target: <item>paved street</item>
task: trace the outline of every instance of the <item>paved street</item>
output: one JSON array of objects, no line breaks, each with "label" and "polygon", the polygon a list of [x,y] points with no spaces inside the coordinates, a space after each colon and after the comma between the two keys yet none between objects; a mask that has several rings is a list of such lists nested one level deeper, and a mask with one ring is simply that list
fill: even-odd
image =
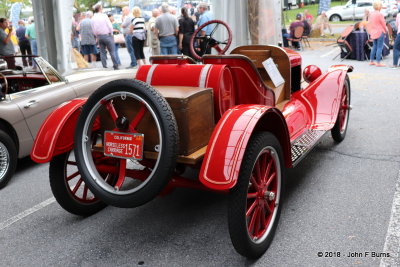
[{"label": "paved street", "polygon": [[[346,138],[341,144],[335,144],[329,134],[295,169],[289,170],[286,200],[274,241],[264,256],[256,261],[247,260],[236,253],[230,241],[227,223],[227,203],[225,195],[182,189],[135,209],[122,209],[110,207],[88,218],[77,217],[64,211],[53,199],[48,180],[48,164],[38,165],[27,159],[20,161],[18,170],[6,188],[0,191],[0,266],[229,266],[380,266],[400,266],[399,253],[399,207],[392,209],[394,198],[399,205],[400,185],[400,123],[399,119],[400,107],[399,69],[380,68],[368,66],[366,62],[332,60],[339,48],[313,43],[313,49],[302,50],[303,65],[316,64],[323,70],[334,64],[349,64],[354,66],[354,72],[350,74],[353,107]],[[372,253],[390,252],[390,258],[372,257]],[[356,257],[346,257],[354,251],[363,255]],[[123,68],[130,63],[122,56]],[[390,65],[392,53],[384,62]],[[323,252],[323,257],[318,257],[318,252]]]}]

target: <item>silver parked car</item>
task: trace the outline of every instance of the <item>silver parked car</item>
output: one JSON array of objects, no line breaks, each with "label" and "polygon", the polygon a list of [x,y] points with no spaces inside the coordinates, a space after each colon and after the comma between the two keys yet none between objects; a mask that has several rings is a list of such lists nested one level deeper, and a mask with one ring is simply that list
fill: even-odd
[{"label": "silver parked car", "polygon": [[[365,9],[368,9],[369,11],[373,11],[373,0],[359,0],[353,5],[351,0],[350,0],[343,6],[336,6],[329,9],[326,13],[329,20],[335,22],[343,20],[362,19],[364,15]],[[383,3],[381,11],[385,18],[389,16],[389,11],[387,3]]]},{"label": "silver parked car", "polygon": [[1,91],[0,98],[0,188],[3,188],[11,178],[16,168],[18,158],[27,157],[30,153],[34,139],[40,127],[47,116],[59,105],[69,100],[79,97],[86,97],[102,85],[112,80],[124,78],[128,78],[133,79],[136,75],[136,70],[121,70],[117,71],[105,70],[101,70],[83,71],[63,77],[46,61],[40,57],[32,57],[35,68],[24,69],[18,64],[22,57],[15,57],[17,65],[14,69],[8,69],[7,64],[0,57],[0,87]]}]

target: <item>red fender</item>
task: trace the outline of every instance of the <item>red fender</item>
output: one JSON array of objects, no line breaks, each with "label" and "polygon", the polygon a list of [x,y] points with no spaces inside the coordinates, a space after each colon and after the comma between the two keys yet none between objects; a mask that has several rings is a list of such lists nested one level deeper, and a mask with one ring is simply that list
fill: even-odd
[{"label": "red fender", "polygon": [[236,184],[241,166],[242,161],[249,139],[254,131],[268,131],[274,134],[279,140],[283,150],[285,163],[286,167],[291,167],[291,161],[290,140],[288,130],[285,119],[280,111],[274,107],[262,105],[238,105],[225,112],[215,128],[208,145],[207,150],[201,168],[199,179],[204,185],[214,190],[226,190],[231,188]]},{"label": "red fender", "polygon": [[42,125],[36,137],[31,153],[31,159],[38,163],[45,163],[50,161],[53,157],[71,150],[73,147],[74,134],[77,120],[80,113],[80,109],[85,103],[87,99],[73,99],[73,100],[66,102],[53,111],[46,119]]}]

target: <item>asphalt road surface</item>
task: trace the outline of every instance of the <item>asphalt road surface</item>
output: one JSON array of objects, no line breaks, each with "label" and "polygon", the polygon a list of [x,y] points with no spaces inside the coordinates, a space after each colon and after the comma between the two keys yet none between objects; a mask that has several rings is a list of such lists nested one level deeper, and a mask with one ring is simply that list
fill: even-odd
[{"label": "asphalt road surface", "polygon": [[[18,170],[8,186],[0,191],[0,266],[230,266],[399,266],[400,214],[400,119],[400,88],[399,84],[400,70],[372,67],[363,62],[347,60],[341,63],[355,65],[355,71],[350,75],[352,92],[352,109],[346,138],[341,144],[335,144],[329,134],[296,168],[288,172],[288,184],[286,200],[274,241],[264,256],[255,261],[247,260],[236,253],[230,241],[227,225],[227,196],[193,190],[179,189],[170,195],[158,198],[142,207],[131,209],[107,208],[91,217],[83,218],[66,213],[53,199],[48,180],[48,164],[38,165],[27,159],[20,161]],[[325,70],[331,65],[341,62],[331,60],[337,51],[331,46],[322,46],[302,52],[304,65],[314,63]]]}]

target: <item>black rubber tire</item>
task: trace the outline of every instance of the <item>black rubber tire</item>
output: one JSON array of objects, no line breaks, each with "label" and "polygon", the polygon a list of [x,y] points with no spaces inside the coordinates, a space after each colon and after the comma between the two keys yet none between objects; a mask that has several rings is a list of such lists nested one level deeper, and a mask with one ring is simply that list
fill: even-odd
[{"label": "black rubber tire", "polygon": [[[330,21],[334,21],[337,22],[338,21],[342,21],[342,19],[340,15],[334,14],[329,18]],[[334,20],[334,18],[337,18],[339,20]]]},{"label": "black rubber tire", "polygon": [[[331,134],[333,139],[337,142],[339,143],[339,142],[343,141],[346,135],[348,126],[350,111],[348,108],[347,113],[346,126],[343,132],[341,131],[340,126],[340,121],[339,114],[338,112],[338,116],[334,126],[331,130]],[[346,74],[345,82],[344,84],[345,88],[343,89],[347,90],[348,105],[350,106],[351,102],[351,97],[350,82],[348,77]]]},{"label": "black rubber tire", "polygon": [[4,168],[8,168],[2,175],[0,172],[0,189],[5,187],[12,177],[15,171],[17,164],[18,158],[16,146],[12,139],[8,134],[1,130],[0,131],[0,157],[7,157],[8,159],[8,166],[6,162],[4,166],[0,166],[0,167],[3,172]]},{"label": "black rubber tire", "polygon": [[[78,167],[84,180],[92,192],[100,199],[106,203],[113,206],[125,208],[133,208],[144,204],[150,201],[158,195],[169,181],[176,164],[177,152],[179,145],[179,136],[176,121],[173,113],[169,105],[163,96],[159,92],[149,85],[138,80],[122,79],[107,83],[94,92],[88,99],[82,110],[78,120],[75,135],[75,155]],[[91,111],[100,100],[114,93],[125,93],[140,96],[151,108],[154,112],[159,123],[161,135],[164,144],[159,155],[158,167],[152,170],[152,174],[144,186],[133,193],[119,194],[103,189],[94,179],[91,175],[83,157],[83,131],[85,123]]]},{"label": "black rubber tire", "polygon": [[[268,132],[258,132],[253,135],[249,142],[242,162],[238,180],[234,188],[231,189],[229,194],[228,215],[228,221],[229,231],[232,243],[238,253],[248,258],[258,258],[263,255],[270,245],[273,239],[279,220],[284,192],[284,172],[282,150],[279,142],[275,136]],[[247,194],[250,187],[250,177],[260,154],[264,149],[269,147],[274,149],[279,159],[280,177],[280,186],[277,187],[276,194],[279,198],[275,217],[271,218],[272,224],[270,230],[265,233],[259,243],[252,240],[248,233],[246,216],[247,200]]]},{"label": "black rubber tire", "polygon": [[61,207],[67,211],[73,214],[81,216],[89,216],[94,214],[106,207],[107,205],[103,202],[98,199],[94,199],[93,202],[85,203],[74,197],[72,193],[68,188],[69,186],[66,180],[67,170],[67,161],[71,152],[68,152],[57,156],[52,159],[50,163],[49,172],[50,187],[55,198]]}]

